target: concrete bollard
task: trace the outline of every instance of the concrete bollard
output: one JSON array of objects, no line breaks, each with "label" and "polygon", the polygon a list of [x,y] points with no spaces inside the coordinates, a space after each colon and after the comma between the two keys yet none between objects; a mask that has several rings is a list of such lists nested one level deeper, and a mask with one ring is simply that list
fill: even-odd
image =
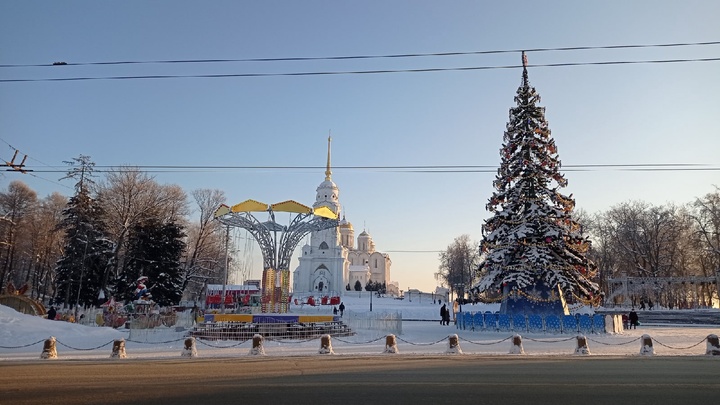
[{"label": "concrete bollard", "polygon": [[118,340],[114,340],[112,349],[111,358],[127,358],[125,347],[125,341],[124,339],[120,339]]},{"label": "concrete bollard", "polygon": [[718,336],[714,334],[711,334],[707,336],[707,342],[706,355],[720,355],[720,342]]},{"label": "concrete bollard", "polygon": [[525,354],[522,344],[522,339],[520,335],[517,334],[512,337],[511,343],[512,342],[511,348],[509,354]]},{"label": "concrete bollard", "polygon": [[391,353],[395,354],[399,353],[397,345],[396,337],[394,334],[390,334],[386,336],[386,341],[384,353]]},{"label": "concrete bollard", "polygon": [[640,355],[651,356],[655,355],[654,351],[653,344],[652,340],[650,336],[646,334],[644,334],[641,338],[641,342]]},{"label": "concrete bollard", "polygon": [[51,336],[50,338],[45,340],[42,352],[40,358],[43,359],[57,359],[58,357],[56,347],[56,341],[55,337]]},{"label": "concrete bollard", "polygon": [[460,347],[459,342],[459,338],[457,334],[453,334],[448,336],[448,347],[446,351],[446,353],[455,354],[461,354],[463,353]]},{"label": "concrete bollard", "polygon": [[576,338],[576,348],[574,354],[577,355],[590,355],[590,352],[588,346],[587,339],[586,337],[582,335],[578,335]]},{"label": "concrete bollard", "polygon": [[188,357],[192,358],[197,357],[197,355],[196,342],[194,337],[189,337],[185,339],[184,344],[184,348],[180,355],[183,357]]},{"label": "concrete bollard", "polygon": [[252,342],[252,347],[249,353],[251,355],[265,355],[265,353],[263,345],[263,336],[259,334],[255,334],[253,337]]},{"label": "concrete bollard", "polygon": [[325,334],[320,337],[320,345],[319,354],[334,354],[331,342],[331,338],[329,334]]}]

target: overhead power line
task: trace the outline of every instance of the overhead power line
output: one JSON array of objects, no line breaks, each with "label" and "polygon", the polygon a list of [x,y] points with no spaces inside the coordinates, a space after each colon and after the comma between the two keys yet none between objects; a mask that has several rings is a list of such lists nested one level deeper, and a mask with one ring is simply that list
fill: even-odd
[{"label": "overhead power line", "polygon": [[147,60],[143,61],[116,61],[94,62],[56,62],[40,64],[0,64],[0,68],[41,67],[64,66],[97,66],[120,65],[161,64],[223,63],[254,62],[310,61],[327,60],[395,59],[404,58],[435,57],[462,56],[482,55],[528,52],[577,51],[588,50],[607,50],[653,48],[690,47],[719,45],[720,41],[709,41],[705,42],[672,43],[656,44],[637,44],[593,46],[557,47],[544,48],[514,49],[456,52],[420,53],[389,54],[381,55],[357,55],[335,56],[305,57],[250,58],[208,59]]},{"label": "overhead power line", "polygon": [[[20,79],[0,79],[0,83],[48,82],[88,81],[103,80],[128,80],[151,79],[176,79],[199,78],[231,78],[256,77],[303,76],[358,75],[367,74],[410,73],[490,70],[523,68],[523,65],[505,65],[503,66],[479,66],[444,68],[396,69],[349,71],[328,71],[273,73],[247,73],[213,74],[165,75],[142,75],[120,76],[76,77],[52,78]],[[527,68],[605,65],[660,64],[698,62],[711,62],[720,61],[720,57],[714,58],[674,59],[630,61],[577,62],[541,64],[528,64]]]},{"label": "overhead power line", "polygon": [[[194,166],[168,165],[124,165],[120,166],[96,165],[93,170],[99,173],[138,170],[150,173],[185,173],[224,172],[241,170],[256,171],[281,171],[300,170],[315,171],[325,169],[324,166]],[[720,164],[674,163],[662,163],[658,164],[592,164],[562,165],[561,171],[674,171],[720,171]],[[347,170],[419,173],[496,173],[498,166],[486,165],[399,165],[395,166],[334,166],[332,170]],[[62,173],[62,170],[48,170],[36,169],[35,172]]]},{"label": "overhead power line", "polygon": [[[64,185],[56,181],[50,180],[42,177],[35,174],[35,170],[29,169],[25,163],[26,159],[28,158],[41,164],[47,167],[52,167],[38,160],[31,157],[26,154],[23,160],[19,165],[15,165],[14,162],[15,156],[17,156],[20,151],[16,148],[0,137],[0,141],[6,144],[10,149],[14,151],[13,159],[9,162],[1,166],[8,166],[12,168],[7,171],[13,170],[18,171],[24,174],[29,175],[35,178],[70,189],[72,188]],[[62,172],[61,170],[56,172]]]}]

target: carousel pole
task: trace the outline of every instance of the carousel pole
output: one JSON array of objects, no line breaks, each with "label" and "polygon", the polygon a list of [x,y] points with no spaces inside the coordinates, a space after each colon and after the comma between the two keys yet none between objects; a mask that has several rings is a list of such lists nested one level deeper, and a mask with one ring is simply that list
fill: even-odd
[{"label": "carousel pole", "polygon": [[226,298],[226,287],[228,274],[229,256],[229,239],[230,226],[226,224],[226,232],[225,255],[225,262],[223,274],[223,284],[221,298],[221,313],[226,313],[226,306],[225,302]]}]

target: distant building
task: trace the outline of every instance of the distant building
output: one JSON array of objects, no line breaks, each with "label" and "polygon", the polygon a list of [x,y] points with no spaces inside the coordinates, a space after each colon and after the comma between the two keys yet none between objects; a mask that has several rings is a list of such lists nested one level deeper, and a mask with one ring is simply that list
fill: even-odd
[{"label": "distant building", "polygon": [[[302,247],[298,266],[293,273],[293,293],[341,294],[348,288],[354,292],[356,282],[360,282],[363,291],[368,282],[385,283],[388,294],[396,294],[400,291],[391,291],[393,286],[397,287],[397,283],[390,283],[390,271],[392,263],[388,254],[377,252],[371,236],[365,231],[357,236],[357,249],[355,243],[354,229],[351,223],[347,221],[343,215],[339,227],[310,233],[310,243]],[[330,139],[328,139],[328,152],[325,179],[316,189],[316,200],[312,208],[324,206],[329,208],[340,216],[341,210],[338,188],[331,178],[330,153]]]}]

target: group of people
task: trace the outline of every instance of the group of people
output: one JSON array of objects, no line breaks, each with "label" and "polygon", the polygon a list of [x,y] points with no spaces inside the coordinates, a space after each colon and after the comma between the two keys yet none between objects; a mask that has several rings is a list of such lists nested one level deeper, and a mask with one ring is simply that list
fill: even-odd
[{"label": "group of people", "polygon": [[624,326],[628,328],[629,329],[636,329],[639,324],[639,318],[637,312],[636,312],[634,307],[633,307],[627,316],[623,315]]},{"label": "group of people", "polygon": [[450,311],[444,303],[440,309],[440,314],[441,318],[440,323],[442,325],[449,325],[450,323]]},{"label": "group of people", "polygon": [[339,306],[339,309],[338,307],[334,307],[333,310],[333,314],[336,315],[338,314],[338,310],[339,312],[341,317],[343,316],[345,308],[345,306],[343,302],[341,302]]},{"label": "group of people", "polygon": [[[50,320],[67,321],[65,322],[75,323],[76,319],[73,313],[68,311],[69,312],[58,313],[55,307],[51,306],[49,310],[47,311],[46,315],[46,319]],[[84,319],[84,314],[80,314],[80,320]]]},{"label": "group of people", "polygon": [[[654,305],[652,301],[653,300],[648,300],[647,305],[648,309],[651,310],[653,309]],[[645,301],[641,300],[640,304],[640,308],[641,310],[645,310],[646,306]]]}]

